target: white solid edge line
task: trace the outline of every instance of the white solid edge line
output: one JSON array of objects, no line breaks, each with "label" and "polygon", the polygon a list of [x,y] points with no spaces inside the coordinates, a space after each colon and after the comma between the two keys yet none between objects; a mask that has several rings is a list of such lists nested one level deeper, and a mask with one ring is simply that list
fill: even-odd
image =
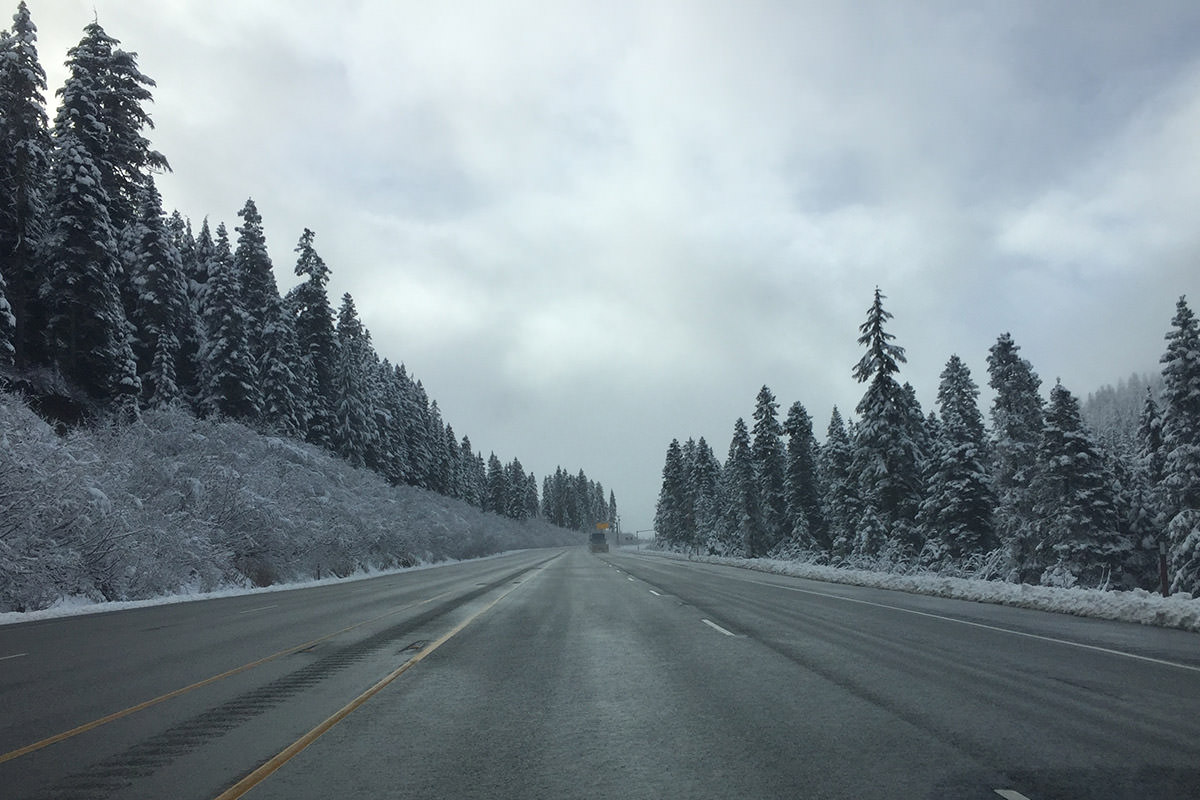
[{"label": "white solid edge line", "polygon": [[8,660],[26,656],[29,654],[27,653],[19,653],[0,657],[0,661]]},{"label": "white solid edge line", "polygon": [[1017,791],[1009,789],[995,789],[994,792],[1007,800],[1030,800],[1029,798]]},{"label": "white solid edge line", "polygon": [[245,610],[236,612],[240,614],[250,613],[277,607],[279,604],[272,604],[270,605],[264,606]]},{"label": "white solid edge line", "polygon": [[705,618],[700,621],[717,631],[727,636],[733,637],[737,635],[717,624]]},{"label": "white solid edge line", "polygon": [[1103,647],[1000,627],[876,602],[761,581],[749,581],[756,584],[881,608],[947,621],[993,631],[1080,648],[1200,673],[1200,667]]}]

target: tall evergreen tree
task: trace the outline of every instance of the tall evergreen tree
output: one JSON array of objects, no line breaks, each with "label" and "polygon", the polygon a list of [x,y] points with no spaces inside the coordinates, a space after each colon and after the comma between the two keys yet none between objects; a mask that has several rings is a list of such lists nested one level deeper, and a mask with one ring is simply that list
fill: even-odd
[{"label": "tall evergreen tree", "polygon": [[[243,223],[237,229],[238,236],[234,259],[242,286],[242,302],[249,315],[248,339],[259,372],[263,394],[262,420],[268,427],[290,435],[302,434],[307,427],[309,402],[306,370],[293,321],[280,298],[267,245],[261,216],[252,198],[248,199],[239,213]],[[357,382],[357,391],[365,395],[365,386],[372,377],[367,374],[368,362],[361,350],[352,356],[353,368],[341,362],[337,365],[340,392],[336,402],[347,403],[345,380],[351,379]],[[345,438],[347,419],[341,418],[341,438],[335,437],[335,450],[357,465],[368,465],[369,436],[351,447]],[[364,435],[374,433],[374,419],[370,419]],[[360,409],[368,414],[373,409],[367,404]],[[346,456],[347,447],[354,450],[354,455]]]},{"label": "tall evergreen tree", "polygon": [[45,361],[45,345],[42,335],[46,320],[45,304],[39,291],[43,279],[39,251],[48,223],[48,211],[51,144],[45,108],[46,75],[38,59],[36,29],[24,0],[13,17],[12,35],[0,34],[0,186],[5,200],[0,206],[0,305],[8,300],[8,313],[0,309],[0,363],[6,360],[21,367]]},{"label": "tall evergreen tree", "polygon": [[339,358],[335,384],[337,425],[335,429],[333,442],[337,453],[356,467],[366,466],[369,448],[377,438],[373,401],[368,392],[367,373],[374,355],[369,342],[369,336],[360,321],[351,294],[345,293],[339,310],[337,330]]},{"label": "tall evergreen tree", "polygon": [[116,237],[108,213],[109,202],[101,182],[101,174],[76,129],[100,124],[95,117],[99,112],[93,92],[91,77],[76,66],[68,79],[64,96],[64,110],[56,134],[52,211],[54,222],[46,241],[47,252],[52,254],[43,298],[49,303],[48,335],[54,358],[62,374],[93,396],[104,399],[136,399],[140,391],[136,362],[129,342],[128,325],[120,293],[120,267]]},{"label": "tall evergreen tree", "polygon": [[697,546],[707,552],[719,552],[721,545],[721,532],[724,501],[721,491],[722,465],[703,436],[697,442],[694,462],[691,469],[690,480],[692,491],[693,513]]},{"label": "tall evergreen tree", "polygon": [[787,436],[786,469],[786,507],[791,548],[802,551],[829,550],[828,532],[821,506],[822,492],[818,474],[817,459],[818,446],[813,433],[811,418],[802,404],[797,401],[790,408],[782,428]]},{"label": "tall evergreen tree", "polygon": [[995,546],[992,513],[995,501],[990,486],[984,426],[977,402],[979,392],[965,363],[956,355],[952,355],[942,373],[938,393],[938,402],[941,415],[927,495],[920,512],[920,522],[927,531],[926,558],[935,565],[947,560],[955,561],[985,552]]},{"label": "tall evergreen tree", "polygon": [[261,368],[261,358],[264,348],[264,328],[271,314],[272,298],[279,294],[270,257],[268,252],[262,218],[252,198],[248,198],[238,215],[242,220],[242,224],[236,228],[237,240],[234,256],[234,261],[242,288],[242,301],[251,318],[250,343]]},{"label": "tall evergreen tree", "polygon": [[16,361],[16,319],[12,312],[12,308],[7,298],[7,288],[1,271],[0,274],[0,368],[8,367],[14,365]]},{"label": "tall evergreen tree", "polygon": [[463,435],[460,447],[460,460],[463,466],[462,499],[469,504],[477,507],[481,506],[485,474],[480,467],[468,436]]},{"label": "tall evergreen tree", "polygon": [[1039,566],[1043,566],[1042,583],[1073,585],[1077,580],[1089,585],[1097,585],[1117,572],[1130,550],[1130,544],[1120,536],[1112,491],[1113,481],[1101,452],[1082,423],[1077,399],[1059,383],[1054,387],[1046,415],[1034,486],[1039,537],[1036,553]]},{"label": "tall evergreen tree", "polygon": [[248,335],[249,322],[247,313],[241,302],[242,295],[238,271],[235,267],[227,231],[222,222],[217,228],[212,257],[207,269],[210,277],[205,295],[204,319],[206,334],[202,361],[206,366],[202,406],[207,413],[247,421],[257,418],[261,410],[262,398],[259,385],[257,364],[250,350]]},{"label": "tall evergreen tree", "polygon": [[[385,358],[377,367],[379,447],[379,470],[393,486],[404,482],[409,472],[406,434],[404,422],[405,407],[403,382],[398,378],[398,370]],[[311,391],[309,410],[315,405],[311,400]]]},{"label": "tall evergreen tree", "polygon": [[899,371],[898,363],[905,363],[904,349],[892,342],[895,337],[883,328],[892,315],[883,308],[884,296],[877,287],[866,321],[860,326],[859,342],[868,350],[853,369],[853,377],[868,387],[857,408],[860,420],[855,430],[853,472],[860,478],[859,496],[863,512],[857,524],[859,543],[856,547],[862,555],[875,556],[888,538],[903,549],[916,552],[921,544],[915,522],[922,495],[921,482],[923,432],[920,409],[910,388],[902,387],[893,376]]},{"label": "tall evergreen tree", "polygon": [[119,41],[109,36],[96,21],[87,26],[77,59],[94,59],[104,131],[99,149],[92,151],[103,177],[104,188],[112,204],[110,210],[113,226],[120,233],[133,223],[137,216],[141,192],[154,172],[169,171],[170,167],[165,157],[152,148],[142,131],[155,128],[153,122],[144,105],[152,101],[151,89],[156,83],[138,69],[136,53],[121,50]]},{"label": "tall evergreen tree", "polygon": [[656,539],[672,549],[687,547],[686,521],[687,511],[686,505],[687,477],[683,450],[677,438],[672,440],[668,447],[662,474],[662,482],[655,511],[654,526]]},{"label": "tall evergreen tree", "polygon": [[860,503],[858,497],[858,482],[853,472],[853,448],[850,435],[843,418],[835,405],[832,411],[825,444],[820,453],[820,464],[821,482],[825,489],[822,507],[828,525],[831,554],[843,558],[852,554],[856,535],[855,526],[860,513]]},{"label": "tall evergreen tree", "polygon": [[782,543],[791,530],[788,522],[784,451],[781,438],[783,431],[778,419],[778,402],[768,387],[763,385],[756,399],[751,453],[754,464],[759,501],[762,514],[763,540],[761,544],[761,555],[765,555]]},{"label": "tall evergreen tree", "polygon": [[1173,590],[1200,594],[1200,327],[1184,296],[1177,303],[1171,330],[1166,334],[1167,348],[1161,359],[1165,384],[1162,432],[1163,463],[1162,506],[1167,526],[1170,578]]},{"label": "tall evergreen tree", "polygon": [[724,482],[723,493],[726,502],[722,551],[726,554],[759,557],[765,555],[762,516],[749,432],[742,418],[737,418],[732,439],[722,474]]},{"label": "tall evergreen tree", "polygon": [[526,519],[528,510],[527,485],[527,477],[519,460],[515,458],[505,467],[506,475],[506,484],[509,490],[505,499],[505,507],[502,513],[510,518],[518,520]]},{"label": "tall evergreen tree", "polygon": [[680,483],[678,488],[680,515],[677,534],[678,546],[693,552],[699,545],[699,536],[695,514],[696,501],[695,488],[692,478],[697,461],[698,449],[697,441],[690,437],[681,446],[681,458]]},{"label": "tall evergreen tree", "polygon": [[135,295],[130,312],[134,333],[132,343],[142,385],[143,402],[149,406],[163,407],[182,398],[177,378],[182,336],[190,322],[190,309],[181,256],[168,230],[161,205],[161,197],[150,179],[142,187],[138,215],[125,232],[126,273]]},{"label": "tall evergreen tree", "polygon": [[484,510],[500,515],[504,514],[507,504],[509,490],[507,474],[500,460],[493,451],[489,456],[487,466],[486,490]]},{"label": "tall evergreen tree", "polygon": [[[262,383],[263,400],[261,417],[264,425],[270,430],[289,436],[303,438],[307,427],[309,402],[305,369],[292,320],[278,294],[268,297],[268,311],[262,330],[262,350],[259,361],[259,372]],[[363,369],[372,365],[364,362]]]},{"label": "tall evergreen tree", "polygon": [[1029,362],[1022,357],[1010,334],[1004,333],[988,351],[989,385],[996,393],[991,410],[994,467],[992,473],[997,502],[994,521],[998,537],[1011,554],[1013,577],[1023,582],[1037,581],[1040,571],[1034,552],[1036,545],[1034,502],[1032,486],[1043,429],[1043,401],[1039,393],[1040,380]]},{"label": "tall evergreen tree", "polygon": [[206,220],[201,232],[206,236],[203,253],[190,225],[177,210],[167,220],[167,230],[172,244],[179,254],[183,269],[187,300],[181,329],[178,333],[180,347],[179,351],[177,380],[181,392],[191,408],[197,413],[202,412],[199,405],[204,383],[204,365],[200,359],[204,346],[203,302],[201,297],[207,284],[207,267],[212,257],[212,241]]},{"label": "tall evergreen tree", "polygon": [[326,292],[330,271],[313,247],[315,234],[306,227],[295,249],[298,255],[294,273],[305,279],[288,293],[288,304],[294,317],[297,339],[301,354],[306,363],[305,369],[314,384],[308,396],[308,440],[314,443],[328,445],[334,424],[332,408],[334,368],[337,362],[337,348],[332,309]]}]

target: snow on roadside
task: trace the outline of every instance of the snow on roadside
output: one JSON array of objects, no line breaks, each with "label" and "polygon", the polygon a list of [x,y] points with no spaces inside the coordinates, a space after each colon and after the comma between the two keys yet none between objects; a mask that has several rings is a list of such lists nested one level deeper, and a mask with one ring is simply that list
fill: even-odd
[{"label": "snow on roadside", "polygon": [[266,587],[234,586],[208,591],[184,592],[141,600],[127,601],[98,602],[85,597],[66,597],[43,609],[25,612],[0,612],[0,626],[26,622],[139,608],[239,596],[262,594],[360,581],[382,576],[417,571],[463,563],[494,559],[522,551],[513,550],[470,559],[450,559],[407,567],[384,569],[369,569],[344,577],[332,577],[275,584]]},{"label": "snow on roadside", "polygon": [[928,575],[907,575],[840,568],[783,560],[696,556],[660,551],[641,550],[641,552],[665,557],[731,566],[809,579],[1017,607],[1200,632],[1200,600],[1187,593],[1179,593],[1167,598],[1139,589],[1128,591],[1107,591],[1095,589],[1063,588]]}]

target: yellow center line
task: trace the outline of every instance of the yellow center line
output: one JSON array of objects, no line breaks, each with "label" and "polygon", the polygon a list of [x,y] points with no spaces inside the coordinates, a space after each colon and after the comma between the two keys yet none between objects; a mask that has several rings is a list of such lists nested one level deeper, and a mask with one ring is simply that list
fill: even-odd
[{"label": "yellow center line", "polygon": [[9,752],[0,755],[0,764],[12,760],[65,740],[172,699],[282,657],[305,649],[333,637],[386,618],[409,609],[430,603],[451,593],[447,591],[421,601],[403,606],[384,614],[346,627],[301,644],[286,649],[137,704]]},{"label": "yellow center line", "polygon": [[[308,732],[220,795],[214,800],[237,800],[271,775],[376,694],[495,606],[525,582],[511,586],[485,606],[457,624],[450,630]],[[543,571],[549,563],[560,556],[556,555],[542,564],[537,572]]]}]

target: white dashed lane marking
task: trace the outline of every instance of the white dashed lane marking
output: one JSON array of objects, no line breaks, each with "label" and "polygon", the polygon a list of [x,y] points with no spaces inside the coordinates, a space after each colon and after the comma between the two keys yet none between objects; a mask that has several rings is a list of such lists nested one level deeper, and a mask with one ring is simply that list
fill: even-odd
[{"label": "white dashed lane marking", "polygon": [[705,618],[705,619],[700,620],[705,624],[724,635],[732,637],[737,635],[717,624]]}]

